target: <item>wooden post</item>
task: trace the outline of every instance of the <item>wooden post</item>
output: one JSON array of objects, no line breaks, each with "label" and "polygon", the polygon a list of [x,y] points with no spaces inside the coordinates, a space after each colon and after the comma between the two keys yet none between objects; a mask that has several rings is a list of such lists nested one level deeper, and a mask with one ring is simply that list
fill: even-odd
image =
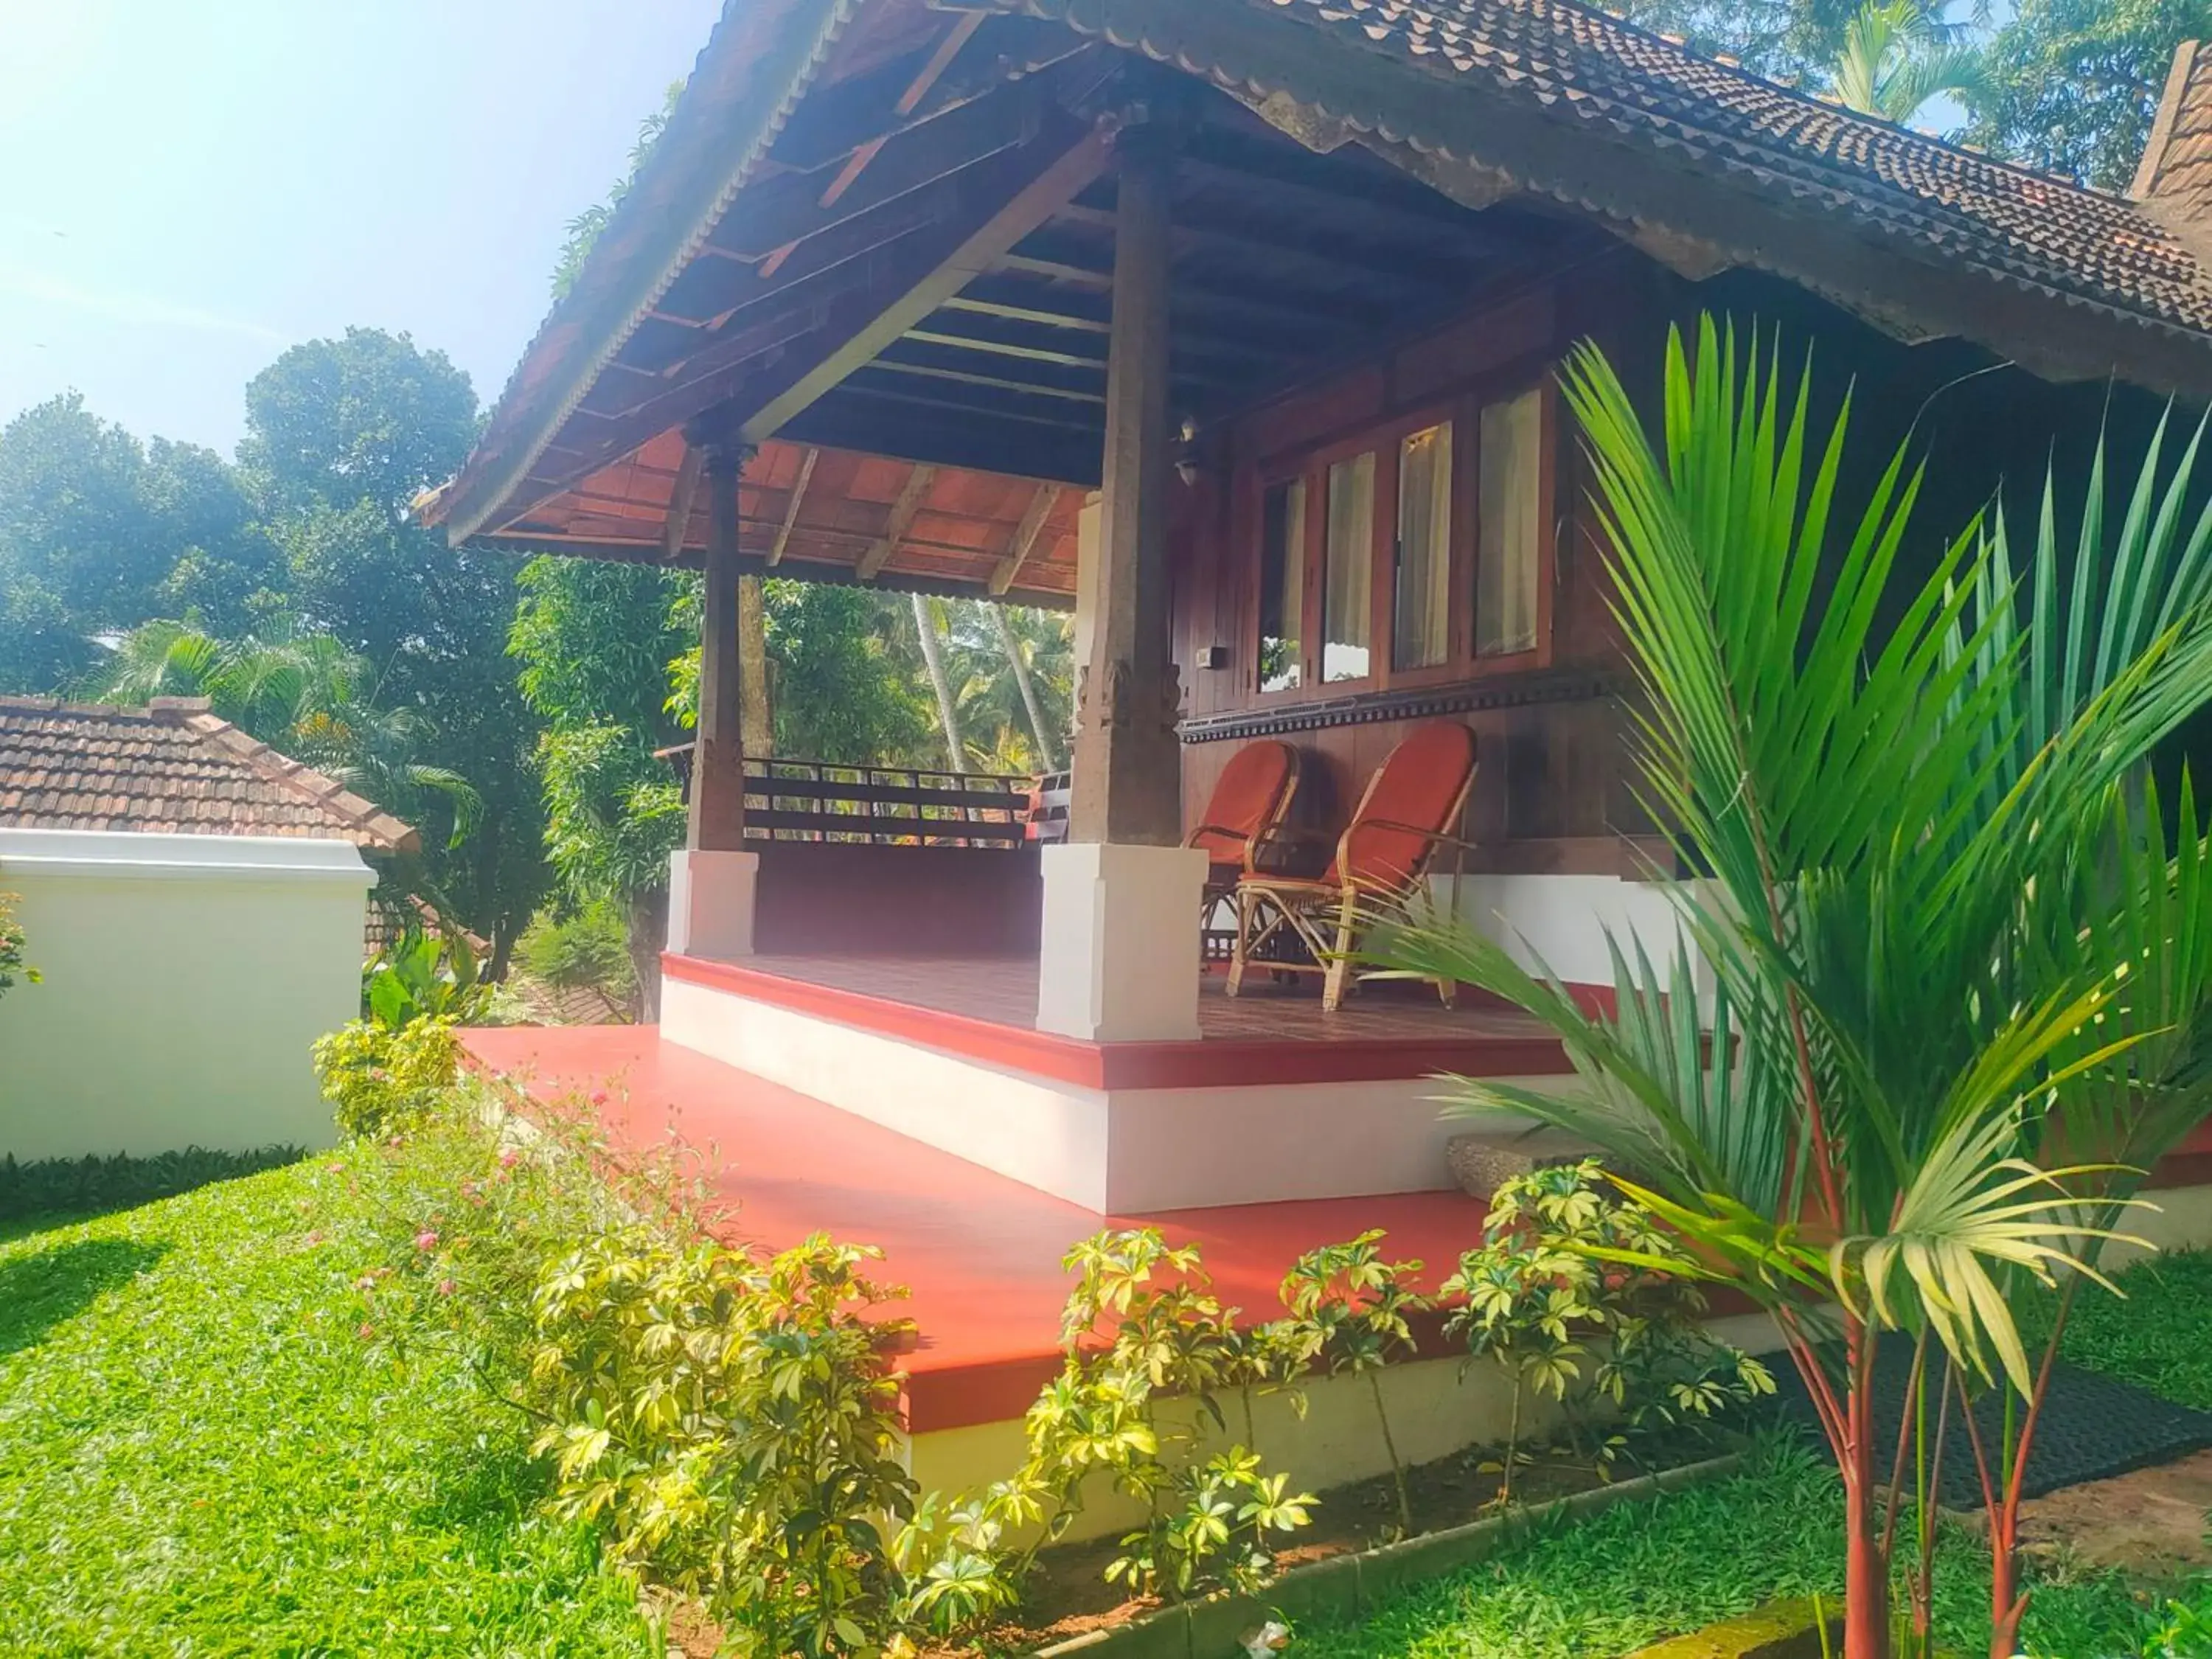
[{"label": "wooden post", "polygon": [[1118,137],[1119,181],[1095,618],[1090,661],[1081,668],[1069,832],[1073,842],[1170,847],[1181,842],[1180,684],[1170,655],[1166,515],[1170,471],[1169,282],[1174,135],[1152,125],[1126,127]]},{"label": "wooden post", "polygon": [[742,675],[738,655],[738,482],[746,452],[739,446],[717,445],[708,451],[704,465],[709,513],[708,543],[705,552],[699,704],[688,820],[687,848],[695,853],[744,851],[744,781],[742,727]]}]

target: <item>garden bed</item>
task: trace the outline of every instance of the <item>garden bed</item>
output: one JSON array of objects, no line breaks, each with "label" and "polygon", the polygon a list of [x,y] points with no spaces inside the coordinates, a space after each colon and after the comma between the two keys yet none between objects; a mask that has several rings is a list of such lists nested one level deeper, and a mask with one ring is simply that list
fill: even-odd
[{"label": "garden bed", "polygon": [[[1608,1482],[1586,1465],[1551,1458],[1519,1470],[1512,1508],[1500,1508],[1495,1448],[1477,1448],[1408,1470],[1407,1486],[1413,1519],[1412,1533],[1399,1538],[1393,1483],[1387,1475],[1321,1492],[1312,1523],[1273,1557],[1279,1582],[1252,1599],[1263,1608],[1287,1596],[1317,1607],[1332,1603],[1289,1577],[1317,1566],[1334,1568],[1348,1558],[1391,1551],[1408,1560],[1429,1540],[1447,1539],[1495,1520],[1539,1525],[1561,1502],[1620,1492],[1634,1498],[1656,1495],[1640,1471],[1623,1468]],[[1164,1606],[1158,1597],[1127,1597],[1106,1581],[1103,1572],[1122,1547],[1112,1539],[1044,1551],[1028,1585],[1023,1617],[991,1630],[982,1646],[994,1650],[1054,1647],[1098,1632],[1117,1631],[1158,1614]],[[1711,1473],[1717,1449],[1710,1440],[1687,1437],[1648,1449],[1653,1470],[1671,1473],[1702,1465]],[[1434,1571],[1472,1557],[1437,1551]]]}]

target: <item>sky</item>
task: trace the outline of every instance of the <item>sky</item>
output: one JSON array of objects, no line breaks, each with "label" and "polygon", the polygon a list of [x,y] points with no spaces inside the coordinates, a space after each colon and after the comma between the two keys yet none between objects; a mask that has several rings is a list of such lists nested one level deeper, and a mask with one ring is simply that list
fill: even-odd
[{"label": "sky", "polygon": [[687,71],[709,34],[721,0],[0,0],[0,421],[72,387],[94,412],[132,430],[231,450],[244,430],[244,386],[289,345],[360,325],[408,333],[467,370],[484,402],[494,398],[550,305],[548,281],[568,221],[622,176],[640,122]]}]

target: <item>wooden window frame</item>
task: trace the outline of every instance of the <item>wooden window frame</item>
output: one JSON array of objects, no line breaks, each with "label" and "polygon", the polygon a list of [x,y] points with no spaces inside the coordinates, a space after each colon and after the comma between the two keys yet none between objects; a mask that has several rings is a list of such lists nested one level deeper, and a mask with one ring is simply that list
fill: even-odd
[{"label": "wooden window frame", "polygon": [[[1548,362],[1533,368],[1525,362],[1449,397],[1363,423],[1353,430],[1267,457],[1243,470],[1243,532],[1237,538],[1247,599],[1241,647],[1248,696],[1266,707],[1456,684],[1549,667],[1554,659],[1553,623],[1558,560],[1560,411],[1559,392]],[[1483,657],[1474,653],[1477,576],[1481,410],[1532,391],[1541,394],[1540,451],[1536,645],[1529,651]],[[1446,659],[1438,664],[1409,669],[1395,667],[1396,550],[1402,443],[1418,431],[1448,422],[1453,427],[1449,592]],[[1358,678],[1322,680],[1328,469],[1367,450],[1376,453],[1369,626],[1370,672]],[[1303,478],[1306,488],[1298,686],[1267,691],[1260,687],[1260,620],[1263,608],[1265,506],[1269,489]]]}]

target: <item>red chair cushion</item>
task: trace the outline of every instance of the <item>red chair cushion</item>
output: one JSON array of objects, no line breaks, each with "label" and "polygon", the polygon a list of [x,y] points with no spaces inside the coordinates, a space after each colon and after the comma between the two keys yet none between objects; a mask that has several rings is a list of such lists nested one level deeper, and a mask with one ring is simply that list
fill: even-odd
[{"label": "red chair cushion", "polygon": [[1213,864],[1243,865],[1248,843],[1273,828],[1295,769],[1296,756],[1287,744],[1268,741],[1249,744],[1231,757],[1219,777],[1190,843],[1206,850]]},{"label": "red chair cushion", "polygon": [[[1397,890],[1426,867],[1436,844],[1412,830],[1455,836],[1455,810],[1475,763],[1475,738],[1469,727],[1453,722],[1437,722],[1417,728],[1387,755],[1366,802],[1340,844],[1333,876],[1365,890]],[[1383,823],[1411,825],[1411,830],[1383,827]]]}]

